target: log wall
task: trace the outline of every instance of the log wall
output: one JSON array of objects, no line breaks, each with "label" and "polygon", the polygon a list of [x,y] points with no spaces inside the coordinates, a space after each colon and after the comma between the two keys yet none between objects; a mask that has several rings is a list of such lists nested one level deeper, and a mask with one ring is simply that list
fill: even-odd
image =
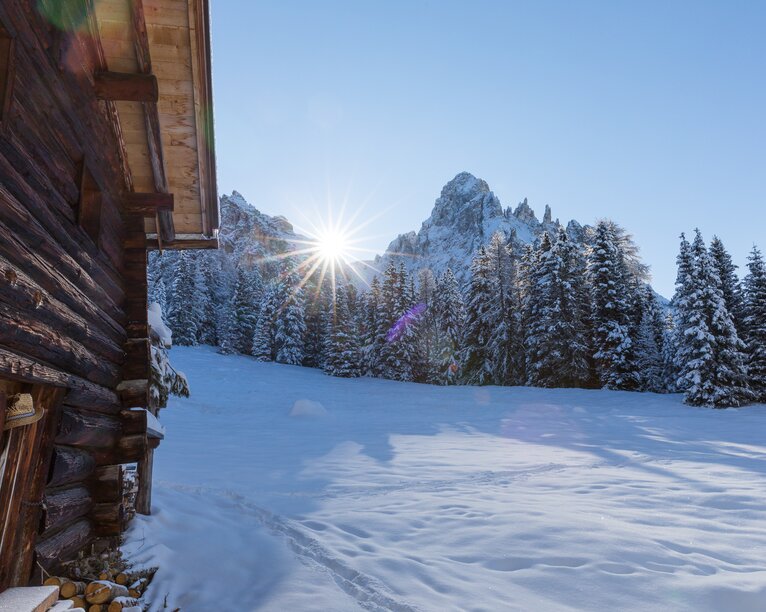
[{"label": "log wall", "polygon": [[47,445],[39,447],[35,465],[35,502],[45,508],[23,523],[25,560],[15,582],[25,584],[34,562],[30,550],[36,548],[36,560],[51,571],[95,537],[119,534],[124,527],[121,480],[111,465],[143,459],[148,451],[145,431],[141,431],[140,418],[122,413],[125,407],[147,407],[149,367],[146,313],[146,243],[142,217],[126,213],[122,202],[133,187],[111,101],[98,99],[95,75],[107,70],[89,0],[3,0],[0,4],[0,29],[13,39],[14,50],[8,101],[0,121],[0,378],[62,390]]}]

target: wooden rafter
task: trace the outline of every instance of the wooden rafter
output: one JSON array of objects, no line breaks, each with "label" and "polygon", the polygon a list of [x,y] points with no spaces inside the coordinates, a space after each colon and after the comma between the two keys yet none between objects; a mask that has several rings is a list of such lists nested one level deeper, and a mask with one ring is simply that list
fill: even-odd
[{"label": "wooden rafter", "polygon": [[153,217],[158,213],[162,211],[173,211],[174,207],[174,198],[173,194],[157,193],[143,193],[133,192],[126,195],[124,203],[124,210],[131,214],[138,214]]},{"label": "wooden rafter", "polygon": [[[169,186],[165,166],[162,144],[160,123],[157,102],[142,102],[145,118],[145,123],[150,159],[154,181],[155,190],[159,193],[169,194]],[[134,35],[134,47],[139,69],[142,74],[152,74],[152,69],[149,42],[142,0],[130,0]],[[163,242],[173,242],[175,234],[172,211],[164,209],[157,212],[158,232]]]}]

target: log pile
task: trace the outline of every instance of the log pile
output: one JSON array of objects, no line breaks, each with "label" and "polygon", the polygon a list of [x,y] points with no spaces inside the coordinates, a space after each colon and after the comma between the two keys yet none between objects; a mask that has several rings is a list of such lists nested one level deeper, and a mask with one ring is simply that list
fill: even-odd
[{"label": "log pile", "polygon": [[67,573],[63,576],[50,576],[44,582],[45,586],[58,586],[60,600],[70,602],[74,609],[80,608],[89,612],[140,612],[145,608],[144,595],[157,568],[136,571],[131,569],[118,549],[106,549],[100,553],[93,550],[89,556],[82,555],[76,560],[67,564]]}]

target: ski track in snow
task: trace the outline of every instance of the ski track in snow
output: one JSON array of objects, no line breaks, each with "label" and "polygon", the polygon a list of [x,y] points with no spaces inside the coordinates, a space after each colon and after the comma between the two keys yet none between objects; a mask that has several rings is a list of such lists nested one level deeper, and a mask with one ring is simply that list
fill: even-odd
[{"label": "ski track in snow", "polygon": [[[207,347],[173,350],[172,358],[190,376],[193,398],[175,401],[160,416],[169,433],[156,455],[154,516],[135,519],[125,550],[141,565],[161,565],[149,594],[157,611],[164,599],[183,610],[348,610],[395,611],[596,610],[763,611],[766,605],[766,445],[762,444],[766,406],[724,412],[683,407],[678,397],[594,391],[493,388],[440,388],[386,381],[333,379],[315,371],[217,355]],[[292,405],[303,398],[323,403],[327,416],[290,418]]]}]

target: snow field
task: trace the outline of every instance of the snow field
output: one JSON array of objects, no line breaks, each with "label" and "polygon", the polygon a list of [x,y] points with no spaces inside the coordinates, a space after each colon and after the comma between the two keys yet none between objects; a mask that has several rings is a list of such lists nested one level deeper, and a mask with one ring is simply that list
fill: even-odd
[{"label": "snow field", "polygon": [[[724,411],[686,407],[677,396],[598,391],[487,387],[436,387],[380,380],[331,378],[315,370],[218,355],[208,347],[176,348],[170,357],[190,380],[192,398],[173,401],[160,417],[168,432],[155,457],[154,516],[137,518],[128,534],[127,553],[140,563],[161,566],[148,594],[158,611],[164,602],[184,610],[485,610],[763,610],[766,606],[766,450],[763,440],[766,406]],[[295,405],[302,414],[309,407],[310,418],[294,418]]]}]

